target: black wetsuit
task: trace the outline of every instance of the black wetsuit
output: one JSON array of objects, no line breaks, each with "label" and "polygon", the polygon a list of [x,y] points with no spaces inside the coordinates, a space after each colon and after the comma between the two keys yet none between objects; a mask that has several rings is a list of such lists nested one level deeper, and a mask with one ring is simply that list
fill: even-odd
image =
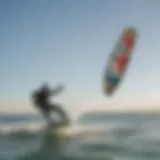
[{"label": "black wetsuit", "polygon": [[60,89],[56,89],[52,91],[51,91],[48,89],[41,89],[37,91],[32,94],[32,98],[35,106],[40,109],[40,110],[44,117],[49,123],[53,121],[50,116],[51,112],[57,112],[58,114],[61,118],[63,122],[68,123],[69,123],[69,121],[68,117],[63,110],[58,104],[53,104],[49,103],[49,100],[50,96],[55,95],[60,92]]}]

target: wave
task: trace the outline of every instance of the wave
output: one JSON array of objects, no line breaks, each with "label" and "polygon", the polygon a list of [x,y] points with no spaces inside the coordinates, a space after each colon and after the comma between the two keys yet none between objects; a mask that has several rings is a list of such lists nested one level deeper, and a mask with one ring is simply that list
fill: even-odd
[{"label": "wave", "polygon": [[[120,124],[109,123],[103,124],[105,123],[101,124],[74,124],[68,127],[60,129],[59,133],[68,135],[73,136],[82,136],[97,135],[101,134],[101,136],[104,135],[104,137],[109,137],[112,139],[124,139],[129,137],[131,138],[144,139],[149,138],[153,139],[153,135],[157,140],[158,136],[160,139],[160,129],[155,126],[160,125],[156,123],[146,124],[124,124],[126,123]],[[0,125],[0,138],[3,137],[8,137],[23,138],[39,136],[43,134],[45,130],[45,124],[41,122],[42,123],[32,123],[34,122],[26,124],[18,124],[12,125],[14,124],[6,125]]]},{"label": "wave", "polygon": [[[52,129],[52,128],[48,130],[48,129],[44,124],[40,123],[33,123],[31,124],[24,124],[10,125],[6,125],[0,126],[0,138],[18,139],[27,138],[25,139],[31,138],[35,138],[46,135],[46,133],[51,133],[52,136],[52,131],[54,134],[54,129]],[[57,131],[55,132],[58,132],[58,135],[68,137],[74,138],[75,137],[89,137],[98,136],[103,134],[105,135],[111,131],[112,129],[116,127],[116,126],[112,124],[110,125],[99,124],[97,125],[86,125],[78,124],[74,124],[68,127],[61,128]]]},{"label": "wave", "polygon": [[33,124],[24,124],[8,125],[1,125],[0,128],[1,128],[0,131],[0,138],[9,138],[7,137],[14,138],[25,138],[23,137],[27,138],[27,137],[29,138],[34,137],[40,134],[43,127],[43,124],[39,123],[40,124],[36,123],[31,123]]}]

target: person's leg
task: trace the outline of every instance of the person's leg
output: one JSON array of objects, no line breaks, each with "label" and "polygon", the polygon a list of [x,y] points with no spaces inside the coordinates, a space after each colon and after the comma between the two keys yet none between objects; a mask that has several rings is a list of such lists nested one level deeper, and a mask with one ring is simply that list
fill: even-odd
[{"label": "person's leg", "polygon": [[53,121],[52,120],[50,116],[50,112],[49,107],[47,104],[43,104],[45,105],[41,106],[40,111],[42,115],[48,124],[49,124]]},{"label": "person's leg", "polygon": [[52,112],[56,112],[60,117],[64,123],[69,124],[70,120],[69,122],[69,118],[63,109],[62,109],[60,105],[56,104],[52,104],[51,107]]}]

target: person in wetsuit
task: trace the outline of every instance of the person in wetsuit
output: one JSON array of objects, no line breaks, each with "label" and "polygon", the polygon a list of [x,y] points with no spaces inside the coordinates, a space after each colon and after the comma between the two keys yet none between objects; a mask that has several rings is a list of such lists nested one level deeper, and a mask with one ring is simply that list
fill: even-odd
[{"label": "person in wetsuit", "polygon": [[51,90],[47,84],[43,84],[41,88],[37,90],[32,93],[32,100],[35,106],[35,107],[39,108],[42,114],[49,124],[52,123],[54,123],[54,120],[51,119],[51,113],[55,112],[61,117],[63,124],[67,124],[69,123],[69,119],[67,115],[66,115],[64,111],[60,106],[56,104],[52,104],[49,102],[49,98],[52,96],[54,96],[61,92],[64,88],[63,86],[59,86],[56,88]]}]

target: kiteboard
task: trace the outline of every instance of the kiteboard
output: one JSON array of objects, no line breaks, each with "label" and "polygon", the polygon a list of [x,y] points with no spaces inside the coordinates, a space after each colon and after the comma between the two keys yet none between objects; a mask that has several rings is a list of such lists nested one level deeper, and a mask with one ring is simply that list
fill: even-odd
[{"label": "kiteboard", "polygon": [[103,125],[86,125],[78,124],[74,123],[76,124],[68,124],[60,126],[60,125],[55,128],[50,126],[50,129],[48,130],[49,135],[53,137],[53,138],[57,137],[56,138],[61,140],[65,139],[69,139],[84,137],[90,137],[98,135],[106,130],[105,126]]},{"label": "kiteboard", "polygon": [[125,28],[120,36],[120,37],[115,46],[113,50],[109,56],[107,64],[107,67],[105,67],[104,75],[103,80],[103,90],[106,95],[112,95],[115,91],[123,77],[127,69],[129,62],[130,62],[133,51],[133,49],[135,45],[137,37],[137,31],[136,29],[132,27],[127,27],[129,28]]},{"label": "kiteboard", "polygon": [[45,135],[48,136],[52,136],[54,138],[64,138],[68,136],[64,134],[66,133],[64,133],[59,130],[65,130],[71,126],[70,124],[60,123],[52,123],[48,124],[45,128]]}]

